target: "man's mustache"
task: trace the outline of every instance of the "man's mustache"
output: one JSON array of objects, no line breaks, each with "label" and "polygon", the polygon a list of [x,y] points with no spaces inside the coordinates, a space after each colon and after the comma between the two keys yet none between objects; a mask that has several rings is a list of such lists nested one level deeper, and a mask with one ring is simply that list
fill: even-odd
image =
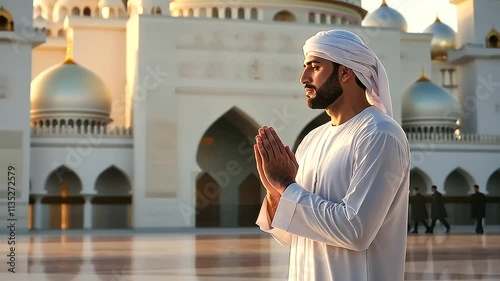
[{"label": "man's mustache", "polygon": [[305,84],[304,88],[306,89],[309,88],[315,90],[317,90],[315,86],[311,84]]}]

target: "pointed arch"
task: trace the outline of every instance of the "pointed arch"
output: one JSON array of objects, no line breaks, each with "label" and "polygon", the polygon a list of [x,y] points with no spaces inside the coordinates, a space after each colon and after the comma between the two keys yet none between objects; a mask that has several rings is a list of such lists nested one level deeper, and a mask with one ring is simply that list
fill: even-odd
[{"label": "pointed arch", "polygon": [[486,189],[488,193],[488,195],[493,196],[500,196],[500,169],[497,170],[491,174],[487,181]]},{"label": "pointed arch", "polygon": [[114,165],[112,165],[106,169],[102,171],[96,179],[95,184],[95,189],[98,195],[107,196],[128,196],[131,191],[131,184],[129,179],[127,175],[121,170]]},{"label": "pointed arch", "polygon": [[[196,161],[203,173],[210,175],[214,183],[220,188],[225,190],[218,197],[218,204],[217,206],[220,210],[219,226],[238,226],[237,210],[238,194],[239,183],[243,182],[245,178],[248,174],[257,174],[253,150],[253,146],[254,138],[258,128],[257,123],[245,113],[237,107],[233,107],[222,115],[206,130],[199,143],[196,157]],[[205,184],[208,188],[213,189],[211,181]],[[197,184],[197,194],[200,195],[199,184]]]},{"label": "pointed arch", "polygon": [[[216,140],[213,135],[215,133],[214,130],[219,131],[221,126],[226,126],[226,129],[234,130],[236,134],[245,137],[240,140],[244,141],[248,144],[253,143],[254,138],[257,133],[259,126],[257,122],[237,106],[234,106],[213,122],[205,132],[200,142],[197,154],[197,164],[203,169],[211,165],[203,165],[200,160],[200,148],[214,144]],[[238,151],[252,146],[245,145],[240,142],[237,148]],[[230,137],[230,132],[220,132],[222,137]],[[244,153],[248,155],[248,152]]]},{"label": "pointed arch", "polygon": [[260,181],[259,177],[255,174],[251,173],[242,181],[239,187],[238,198],[238,226],[255,226],[255,221],[258,216],[262,201],[263,196],[261,195],[263,188]]},{"label": "pointed arch", "polygon": [[48,175],[45,183],[46,197],[42,198],[41,202],[43,205],[43,214],[48,214],[41,223],[43,229],[79,229],[83,228],[83,203],[84,201],[80,194],[82,188],[82,184],[80,178],[74,171],[63,165],[61,165]]},{"label": "pointed arch", "polygon": [[45,188],[47,195],[54,196],[59,196],[61,192],[61,187],[66,186],[68,190],[68,196],[75,196],[79,195],[82,189],[82,183],[80,177],[72,170],[64,165],[62,165],[50,173],[45,182]]},{"label": "pointed arch", "polygon": [[429,176],[419,168],[415,168],[410,171],[410,189],[411,191],[414,187],[418,187],[421,194],[425,195],[430,193],[430,188],[432,184],[432,182]]},{"label": "pointed arch", "polygon": [[472,189],[472,187],[475,183],[473,177],[466,171],[459,167],[454,170],[446,177],[445,182],[444,190],[448,196],[469,196],[469,194]]},{"label": "pointed arch", "polygon": [[131,225],[131,186],[130,181],[126,174],[114,165],[111,165],[98,176],[95,183],[96,196],[92,198],[92,228],[99,229],[118,229],[129,228]]},{"label": "pointed arch", "polygon": [[302,141],[305,136],[311,131],[319,126],[324,124],[330,121],[331,119],[326,112],[323,112],[323,113],[319,115],[307,124],[304,128],[299,134],[294,144],[293,150],[294,152],[296,151],[298,146]]},{"label": "pointed arch", "polygon": [[220,199],[221,187],[213,177],[208,173],[204,173],[196,180],[196,227],[209,227],[220,226]]}]

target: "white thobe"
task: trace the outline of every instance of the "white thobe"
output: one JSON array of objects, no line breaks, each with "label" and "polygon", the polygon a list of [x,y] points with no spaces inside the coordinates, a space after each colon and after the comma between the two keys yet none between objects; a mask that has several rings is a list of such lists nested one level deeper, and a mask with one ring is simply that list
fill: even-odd
[{"label": "white thobe", "polygon": [[267,209],[267,202],[264,200],[257,222],[262,230],[271,233],[280,244],[290,246],[289,280],[306,281],[403,281],[404,274],[408,208],[410,155],[409,146],[404,132],[398,123],[372,105],[344,123],[337,126],[327,123],[311,131],[304,139],[298,148],[296,155],[299,167],[295,183],[288,186],[282,196],[271,225]]}]

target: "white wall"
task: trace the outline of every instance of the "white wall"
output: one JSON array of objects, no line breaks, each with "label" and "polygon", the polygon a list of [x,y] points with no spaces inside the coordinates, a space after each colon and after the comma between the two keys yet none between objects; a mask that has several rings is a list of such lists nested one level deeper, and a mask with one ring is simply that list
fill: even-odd
[{"label": "white wall", "polygon": [[[133,175],[133,166],[132,145],[130,139],[117,140],[109,139],[103,139],[97,136],[77,139],[61,138],[52,138],[48,139],[38,138],[33,138],[31,146],[31,170],[32,194],[45,194],[45,186],[48,176],[55,171],[61,166],[65,166],[73,171],[80,179],[82,183],[82,194],[95,194],[95,184],[97,179],[101,173],[111,166],[114,166],[123,172],[129,179],[132,183]],[[65,177],[62,173],[61,177]]]},{"label": "white wall", "polygon": [[[0,115],[0,140],[0,168],[5,172],[0,178],[0,184],[5,187],[1,189],[0,208],[5,211],[0,215],[0,219],[6,222],[8,217],[7,208],[7,188],[8,184],[7,173],[7,168],[10,164],[15,166],[15,181],[16,201],[15,205],[16,231],[20,233],[27,230],[27,207],[29,195],[29,161],[30,157],[29,148],[29,114],[30,102],[29,98],[30,88],[31,66],[32,61],[31,52],[33,46],[46,40],[44,34],[34,32],[32,26],[32,3],[28,1],[2,1],[0,3],[13,16],[14,26],[14,32],[0,32],[0,59],[2,66],[0,70]],[[1,227],[0,234],[9,230],[5,227]],[[16,139],[17,143],[9,143],[7,139]]]}]

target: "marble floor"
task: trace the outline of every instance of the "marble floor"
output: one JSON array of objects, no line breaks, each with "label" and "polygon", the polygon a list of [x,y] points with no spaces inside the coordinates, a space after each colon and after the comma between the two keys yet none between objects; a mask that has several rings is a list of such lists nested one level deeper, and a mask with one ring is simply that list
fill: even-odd
[{"label": "marble floor", "polygon": [[[200,229],[181,232],[163,231],[145,233],[132,231],[98,231],[36,232],[16,237],[15,260],[15,275],[7,270],[13,266],[4,261],[10,251],[4,238],[0,238],[0,280],[55,280],[59,281],[80,280],[100,280],[105,281],[158,280],[215,281],[286,280],[288,264],[288,251],[265,234],[260,233],[257,229]],[[453,228],[450,235],[443,234],[444,230],[438,230],[436,234],[412,234],[408,236],[407,256],[405,280],[500,280],[500,229],[489,230],[483,235],[475,235],[471,228],[465,227],[461,229]]]}]

